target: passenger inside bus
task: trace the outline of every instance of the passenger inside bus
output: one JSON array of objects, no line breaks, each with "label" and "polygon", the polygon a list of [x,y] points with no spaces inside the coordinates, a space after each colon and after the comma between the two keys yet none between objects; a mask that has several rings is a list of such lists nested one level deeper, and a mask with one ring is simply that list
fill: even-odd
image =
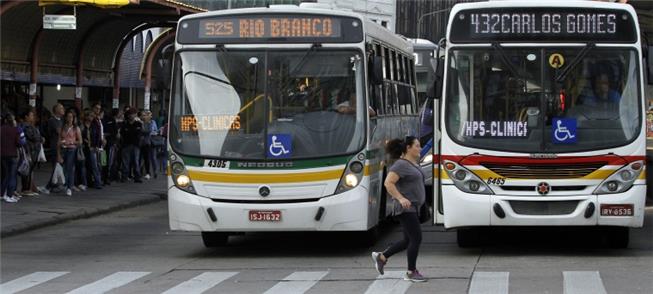
[{"label": "passenger inside bus", "polygon": [[589,106],[602,106],[606,107],[611,104],[618,104],[621,98],[620,94],[616,90],[611,89],[609,76],[605,73],[601,73],[595,77],[593,84],[593,90],[591,94],[583,98],[583,104]]},{"label": "passenger inside bus", "polygon": [[[348,89],[346,89],[341,92],[341,97],[348,97],[348,100],[341,103],[336,106],[336,111],[343,114],[356,114],[356,93]],[[376,116],[376,112],[370,107],[368,107],[368,113],[370,117]]]}]

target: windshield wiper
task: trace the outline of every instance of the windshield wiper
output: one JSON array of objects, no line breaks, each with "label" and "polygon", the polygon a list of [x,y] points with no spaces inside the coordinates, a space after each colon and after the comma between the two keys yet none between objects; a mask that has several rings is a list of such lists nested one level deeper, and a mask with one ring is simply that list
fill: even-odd
[{"label": "windshield wiper", "polygon": [[321,47],[322,45],[319,43],[313,43],[309,49],[308,49],[294,68],[289,72],[289,76],[293,76],[293,75],[297,70],[301,69],[306,61],[308,56],[317,48]]},{"label": "windshield wiper", "polygon": [[193,71],[189,71],[184,74],[184,80],[186,76],[190,74],[194,74],[202,76],[222,83],[225,84],[235,87],[231,82],[215,77],[201,72]]},{"label": "windshield wiper", "polygon": [[574,69],[595,46],[595,43],[591,42],[590,42],[580,51],[577,57],[573,59],[567,67],[556,77],[555,81],[558,83],[562,82],[567,76],[571,71],[573,69]]},{"label": "windshield wiper", "polygon": [[509,59],[506,55],[505,52],[499,43],[496,42],[492,43],[492,47],[498,52],[499,52],[500,56],[505,64],[506,64],[509,70],[512,74],[512,75],[516,77],[525,76],[527,75],[522,75],[512,64]]}]

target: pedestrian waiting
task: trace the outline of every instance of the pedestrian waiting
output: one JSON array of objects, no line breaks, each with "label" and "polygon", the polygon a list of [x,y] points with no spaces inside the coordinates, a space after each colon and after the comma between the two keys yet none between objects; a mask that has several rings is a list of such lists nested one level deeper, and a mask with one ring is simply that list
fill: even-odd
[{"label": "pedestrian waiting", "polygon": [[1,190],[0,192],[5,202],[12,203],[18,202],[20,198],[14,195],[16,189],[17,181],[18,157],[18,150],[21,145],[20,139],[21,135],[21,130],[17,127],[14,115],[10,113],[6,113],[2,118],[1,132],[2,140],[0,140],[1,170]]}]

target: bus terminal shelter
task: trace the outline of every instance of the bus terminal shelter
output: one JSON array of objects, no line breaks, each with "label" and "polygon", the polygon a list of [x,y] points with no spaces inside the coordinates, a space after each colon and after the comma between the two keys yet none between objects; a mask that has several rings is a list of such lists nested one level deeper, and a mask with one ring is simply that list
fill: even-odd
[{"label": "bus terminal shelter", "polygon": [[[73,97],[68,97],[78,109],[82,108],[82,98],[97,101],[97,97],[88,97],[88,87],[101,87],[112,90],[112,101],[99,101],[118,109],[120,95],[120,56],[124,48],[129,44],[133,37],[151,28],[174,28],[179,18],[185,15],[204,11],[203,9],[171,0],[42,0],[40,1],[2,1],[0,8],[0,41],[1,45],[0,66],[0,75],[2,82],[3,111],[10,110],[15,112],[19,109],[5,109],[7,102],[19,95],[21,101],[14,101],[13,108],[20,108],[28,105],[38,107],[44,106],[43,100],[49,99],[49,92],[43,90],[43,85],[58,85],[57,90],[63,85],[74,86]],[[149,96],[153,66],[157,64],[153,56],[167,45],[174,42],[174,29],[166,31],[151,43],[143,59],[142,71],[141,75],[145,83],[145,108],[149,108]]]}]

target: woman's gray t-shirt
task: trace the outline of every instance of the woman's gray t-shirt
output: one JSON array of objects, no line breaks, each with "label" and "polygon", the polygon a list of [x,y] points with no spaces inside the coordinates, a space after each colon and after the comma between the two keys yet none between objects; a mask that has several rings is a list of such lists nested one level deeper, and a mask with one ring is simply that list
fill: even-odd
[{"label": "woman's gray t-shirt", "polygon": [[400,193],[410,201],[412,205],[409,209],[403,209],[397,200],[394,201],[394,215],[398,215],[404,212],[418,212],[419,207],[424,204],[425,200],[424,174],[419,167],[407,160],[403,159],[399,159],[390,167],[389,171],[395,173],[399,176],[399,180],[396,182],[396,186]]}]

